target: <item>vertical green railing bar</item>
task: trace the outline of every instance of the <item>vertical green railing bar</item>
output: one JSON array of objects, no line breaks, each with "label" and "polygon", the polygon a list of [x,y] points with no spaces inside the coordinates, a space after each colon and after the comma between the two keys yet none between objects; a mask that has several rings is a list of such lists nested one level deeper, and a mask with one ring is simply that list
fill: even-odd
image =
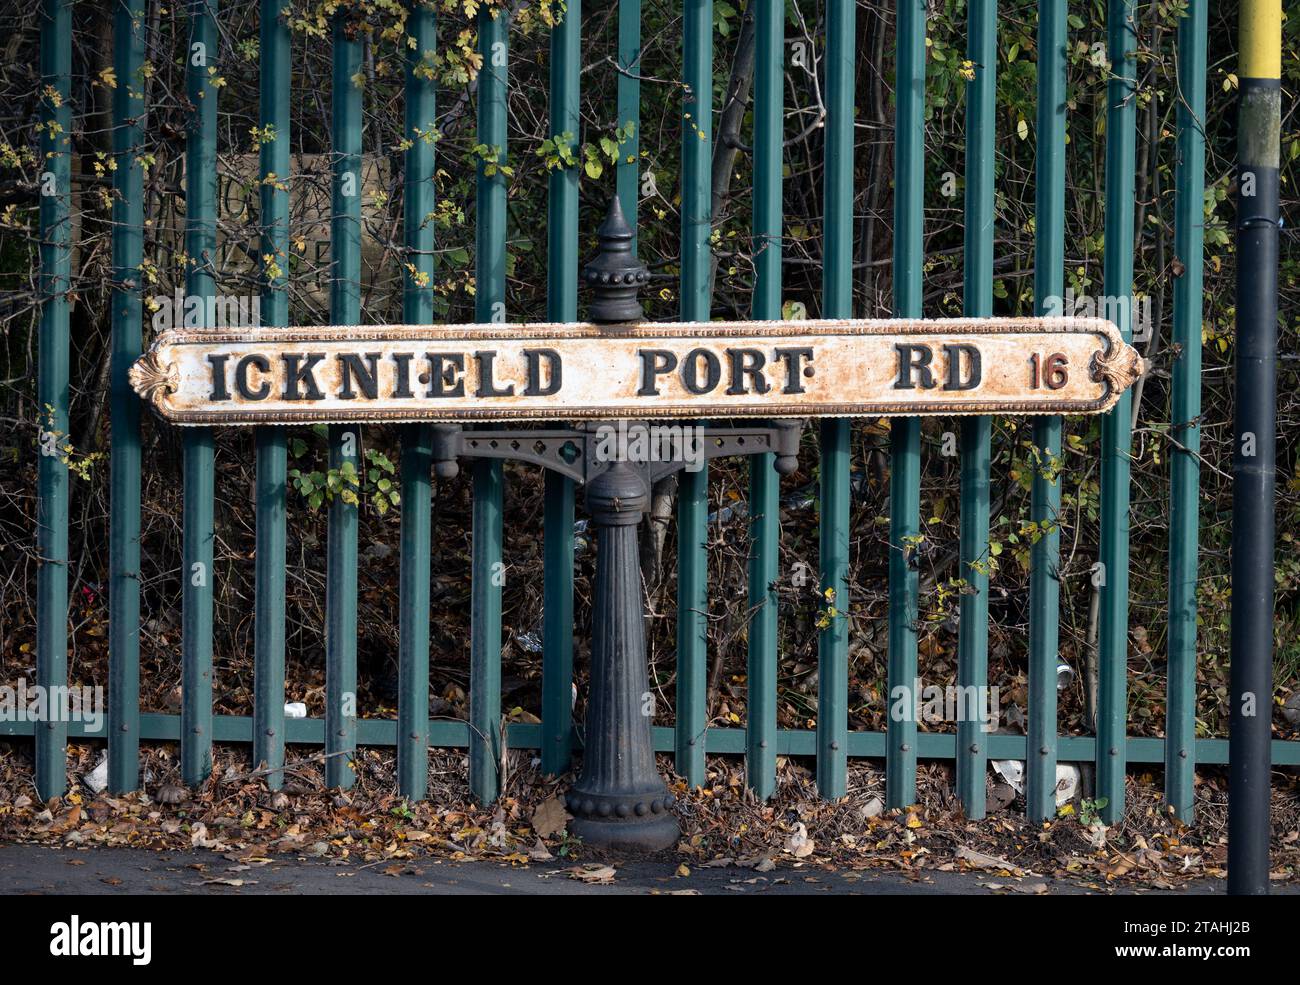
[{"label": "vertical green railing bar", "polygon": [[[817,772],[819,793],[826,799],[843,797],[847,782],[848,595],[848,568],[851,430],[849,418],[823,420],[820,424],[820,517],[819,536],[820,586],[827,615],[818,640],[819,682],[817,732]],[[854,105],[855,0],[828,0],[825,63],[827,102],[824,155],[824,197],[823,318],[847,318],[852,316]]]},{"label": "vertical green railing bar", "polygon": [[[1129,533],[1131,418],[1131,392],[1127,390],[1102,422],[1101,537],[1099,671],[1096,760],[1098,797],[1107,800],[1102,815],[1109,824],[1123,816],[1125,794]],[[1134,186],[1136,119],[1135,5],[1133,0],[1109,0],[1107,7],[1107,47],[1110,64],[1107,98],[1103,291],[1110,301],[1111,315],[1126,341],[1130,341],[1134,259]]]},{"label": "vertical green railing bar", "polygon": [[1176,118],[1175,235],[1174,251],[1184,267],[1174,284],[1173,343],[1179,354],[1172,371],[1171,420],[1171,474],[1168,671],[1165,787],[1166,801],[1182,822],[1193,821],[1195,752],[1198,534],[1199,530],[1199,453],[1200,449],[1203,250],[1205,140],[1203,132],[1205,117],[1208,1],[1192,0],[1178,26],[1177,45],[1179,99]]},{"label": "vertical green railing bar", "polygon": [[423,800],[427,790],[428,755],[429,581],[430,568],[432,429],[424,424],[403,425],[401,436],[401,554],[399,568],[399,605],[398,783],[401,795],[411,801]]},{"label": "vertical green railing bar", "polygon": [[[707,321],[710,316],[711,153],[713,76],[713,0],[685,0],[683,30],[683,80],[687,88],[683,102],[680,312],[684,321]],[[696,471],[681,471],[678,494],[677,704],[676,713],[676,770],[691,788],[702,783],[705,776],[705,745],[708,715],[707,674],[707,508],[708,468],[704,465]]]},{"label": "vertical green railing bar", "polygon": [[[557,775],[570,767],[572,738],[574,526],[575,500],[573,481],[549,470],[545,475],[544,507],[543,668],[542,703],[542,770]],[[577,321],[578,253],[578,168],[557,168],[549,174],[548,201],[548,259],[547,314],[551,322]],[[554,138],[568,133],[576,146],[579,126],[579,94],[581,63],[581,0],[568,0],[561,21],[553,27],[550,42],[550,133]]]},{"label": "vertical green railing bar", "polygon": [[472,605],[471,646],[471,695],[476,686],[483,697],[471,707],[470,749],[471,789],[479,803],[491,803],[498,794],[498,765],[501,747],[500,672],[502,602],[502,514],[503,492],[502,473],[499,462],[475,461],[473,474]]},{"label": "vertical green railing bar", "polygon": [[[214,564],[214,436],[209,428],[185,428],[182,434],[184,485],[181,586],[182,592],[182,653],[181,766],[183,783],[196,786],[206,780],[212,769],[213,681],[212,677]],[[186,138],[186,253],[188,260],[186,294],[206,299],[215,293],[213,273],[217,247],[216,170],[218,87],[211,84],[218,59],[217,0],[190,0],[190,42],[186,64],[186,92],[194,111]]]},{"label": "vertical green railing bar", "polygon": [[[988,635],[988,595],[991,558],[989,544],[991,418],[965,417],[960,424],[960,576],[969,586],[960,599],[958,666],[959,693],[956,758],[957,789],[967,818],[978,819],[985,815],[987,749],[982,717],[970,695],[984,694],[987,683]],[[997,0],[972,0],[968,9],[969,35],[967,53],[975,74],[967,87],[963,314],[973,317],[990,317],[993,313],[993,282],[997,35]]]},{"label": "vertical green railing bar", "polygon": [[618,0],[618,64],[621,70],[617,82],[618,127],[631,126],[630,136],[620,143],[620,154],[616,169],[616,185],[622,211],[632,231],[632,251],[637,251],[637,220],[640,180],[640,114],[641,0]]},{"label": "vertical green railing bar", "polygon": [[[917,673],[917,634],[919,580],[913,557],[920,533],[920,422],[918,418],[893,418],[891,432],[888,684],[891,712],[887,727],[886,777],[888,807],[904,807],[915,799],[916,759],[915,681]],[[923,0],[900,0],[898,7],[897,45],[893,283],[895,314],[900,317],[922,316],[922,286],[924,199],[925,7]],[[901,686],[910,697],[898,718],[893,714],[893,696]]]},{"label": "vertical green railing bar", "polygon": [[[38,480],[37,547],[41,562],[37,574],[37,683],[46,689],[67,685],[68,568],[68,471],[62,446],[68,441],[69,389],[69,303],[71,264],[70,180],[72,115],[70,106],[72,33],[70,0],[45,0],[41,31],[40,162],[42,194],[40,200],[40,285],[41,307],[38,352]],[[50,721],[37,723],[35,746],[37,791],[43,800],[66,792],[66,724],[52,715]]]},{"label": "vertical green railing bar", "polygon": [[[401,482],[398,745],[398,777],[400,794],[413,801],[426,797],[428,770],[428,730],[432,427],[427,424],[409,424],[402,427]],[[404,243],[407,253],[402,317],[407,324],[432,323],[432,285],[434,274],[434,226],[428,218],[434,206],[436,77],[432,63],[437,44],[435,13],[421,2],[412,6],[406,32],[417,42],[408,54],[405,97],[404,138],[411,142],[405,156],[404,187]]]},{"label": "vertical green railing bar", "polygon": [[545,475],[543,518],[544,541],[543,662],[542,771],[556,776],[567,770],[571,762],[573,723],[573,588],[575,491],[573,482],[560,474],[547,471]]},{"label": "vertical green railing bar", "polygon": [[[278,789],[283,782],[284,736],[286,501],[287,446],[284,428],[266,426],[255,429],[256,465],[255,650],[253,761],[272,769],[266,780],[270,789]],[[289,27],[281,18],[281,5],[275,0],[262,0],[260,34],[260,123],[263,133],[260,155],[264,271],[263,324],[274,327],[288,326],[289,212],[291,47]]]},{"label": "vertical green railing bar", "polygon": [[[501,751],[501,631],[503,568],[503,482],[501,461],[476,460],[474,464],[474,515],[472,561],[472,628],[470,697],[470,788],[481,804],[493,801],[499,791],[498,767]],[[476,320],[481,323],[505,321],[506,183],[501,168],[507,166],[506,98],[508,74],[508,22],[504,9],[484,6],[478,16],[479,50],[483,60],[477,80],[478,143],[487,147],[491,162],[480,157],[477,166],[476,218]]]},{"label": "vertical green railing bar", "polygon": [[140,404],[128,381],[128,369],[140,354],[142,341],[141,266],[143,250],[143,174],[138,158],[146,109],[141,71],[144,60],[144,0],[123,0],[114,6],[113,59],[118,84],[112,95],[113,151],[116,168],[113,174],[112,288],[109,603],[110,607],[108,725],[108,787],[115,793],[137,789],[139,777],[139,731],[140,503],[141,489]]},{"label": "vertical green railing bar", "polygon": [[[346,15],[338,14],[333,24],[331,120],[332,180],[330,319],[335,325],[354,325],[360,322],[360,286],[363,104],[362,91],[355,80],[362,70],[362,45]],[[325,767],[327,785],[349,789],[356,778],[352,762],[356,745],[358,507],[359,484],[349,499],[337,494],[329,505],[327,541]],[[329,426],[329,469],[361,478],[360,426],[352,423]]]},{"label": "vertical green railing bar", "polygon": [[[1035,416],[1031,438],[1039,456],[1031,487],[1031,520],[1036,538],[1031,545],[1026,790],[1026,814],[1032,822],[1054,817],[1057,756],[1057,672],[1059,633],[1059,538],[1060,484],[1052,463],[1061,457],[1062,422],[1059,416]],[[1066,132],[1066,42],[1067,6],[1065,0],[1040,0],[1038,30],[1034,295],[1035,315],[1061,314],[1063,287]]]},{"label": "vertical green railing bar", "polygon": [[[775,793],[778,671],[778,596],[774,586],[779,576],[780,486],[771,453],[749,458],[751,538],[748,578],[750,616],[747,667],[746,777],[748,786],[763,800]],[[781,312],[783,113],[784,7],[782,0],[752,0],[758,4],[753,118],[754,174],[752,248],[755,253],[756,278],[752,314],[755,319],[779,319]]]}]

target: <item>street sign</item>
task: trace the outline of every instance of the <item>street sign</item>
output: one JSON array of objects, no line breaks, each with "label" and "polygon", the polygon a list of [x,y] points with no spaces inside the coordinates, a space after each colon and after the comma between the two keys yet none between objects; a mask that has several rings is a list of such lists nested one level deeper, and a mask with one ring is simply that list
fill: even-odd
[{"label": "street sign", "polygon": [[131,386],[166,420],[183,425],[244,425],[352,421],[443,421],[632,418],[637,419],[991,414],[1084,414],[1106,412],[1141,374],[1144,361],[1108,320],[1057,316],[1053,318],[669,323],[317,327],[164,331],[130,371]]}]

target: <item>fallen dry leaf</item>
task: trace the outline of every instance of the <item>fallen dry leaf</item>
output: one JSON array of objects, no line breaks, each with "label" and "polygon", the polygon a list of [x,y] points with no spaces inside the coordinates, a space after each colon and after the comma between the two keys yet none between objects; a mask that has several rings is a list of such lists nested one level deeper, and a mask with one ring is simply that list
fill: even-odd
[{"label": "fallen dry leaf", "polygon": [[531,823],[536,834],[541,838],[547,838],[559,833],[564,830],[571,816],[565,809],[561,797],[557,795],[545,801],[537,807],[533,814]]},{"label": "fallen dry leaf", "polygon": [[1007,860],[984,854],[964,846],[960,846],[955,853],[957,859],[964,861],[978,868],[1004,870],[1015,876],[1024,876],[1024,870]]},{"label": "fallen dry leaf", "polygon": [[589,863],[571,868],[567,870],[569,878],[591,884],[613,884],[617,870],[613,866],[595,863]]}]

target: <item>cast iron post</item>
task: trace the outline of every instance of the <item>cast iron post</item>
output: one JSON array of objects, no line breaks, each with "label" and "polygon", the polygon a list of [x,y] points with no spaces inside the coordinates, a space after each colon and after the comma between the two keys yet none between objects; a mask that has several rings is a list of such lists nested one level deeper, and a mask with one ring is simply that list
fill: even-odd
[{"label": "cast iron post", "polygon": [[[675,801],[656,770],[653,743],[653,696],[648,683],[637,531],[655,481],[686,466],[686,460],[637,460],[621,453],[610,459],[604,446],[605,429],[618,429],[620,422],[603,421],[572,427],[481,428],[466,432],[457,424],[432,425],[431,451],[436,474],[442,479],[457,474],[457,457],[508,459],[533,463],[584,484],[596,542],[596,579],[593,609],[592,667],[582,772],[566,800],[574,819],[568,828],[593,847],[638,852],[662,850],[676,844],[679,828],[670,810]],[[592,322],[615,325],[640,321],[643,313],[636,294],[650,277],[632,250],[632,235],[616,197],[598,233],[601,249],[582,274],[594,294],[589,313]],[[777,474],[786,475],[796,470],[802,420],[790,419],[754,424],[702,426],[698,452],[703,459],[771,453]],[[645,423],[622,421],[625,430],[645,427]]]},{"label": "cast iron post", "polygon": [[627,851],[654,851],[672,847],[678,839],[678,824],[669,809],[675,801],[656,770],[652,736],[653,696],[648,687],[637,527],[650,500],[645,477],[627,463],[615,462],[587,486],[586,498],[596,539],[596,565],[593,610],[592,662],[581,776],[566,798],[573,819],[568,829],[592,846]]},{"label": "cast iron post", "polygon": [[[593,605],[592,664],[581,775],[566,799],[573,817],[569,830],[592,846],[623,851],[656,851],[674,846],[680,829],[669,809],[675,801],[656,770],[652,737],[653,696],[648,687],[637,528],[649,503],[649,477],[644,467],[616,460],[587,484],[586,499],[596,539],[596,574]],[[601,249],[584,271],[583,278],[594,289],[588,317],[596,323],[632,322],[643,316],[637,293],[649,273],[632,253],[632,236],[616,196],[598,233]]]}]

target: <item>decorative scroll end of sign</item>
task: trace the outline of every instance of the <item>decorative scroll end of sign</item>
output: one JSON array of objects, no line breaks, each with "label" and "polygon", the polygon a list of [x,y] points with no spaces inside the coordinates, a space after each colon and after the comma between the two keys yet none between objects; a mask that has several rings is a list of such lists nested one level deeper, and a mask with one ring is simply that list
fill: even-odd
[{"label": "decorative scroll end of sign", "polygon": [[1134,384],[1147,370],[1146,362],[1132,345],[1121,342],[1117,345],[1113,344],[1093,355],[1090,368],[1091,378],[1096,382],[1106,384],[1108,396],[1114,399],[1107,402],[1109,406]]},{"label": "decorative scroll end of sign", "polygon": [[176,365],[170,361],[164,361],[160,351],[156,348],[147,352],[130,367],[128,377],[130,384],[134,391],[144,399],[150,402],[157,412],[166,416],[165,400],[168,395],[176,392],[179,386],[179,377]]}]

